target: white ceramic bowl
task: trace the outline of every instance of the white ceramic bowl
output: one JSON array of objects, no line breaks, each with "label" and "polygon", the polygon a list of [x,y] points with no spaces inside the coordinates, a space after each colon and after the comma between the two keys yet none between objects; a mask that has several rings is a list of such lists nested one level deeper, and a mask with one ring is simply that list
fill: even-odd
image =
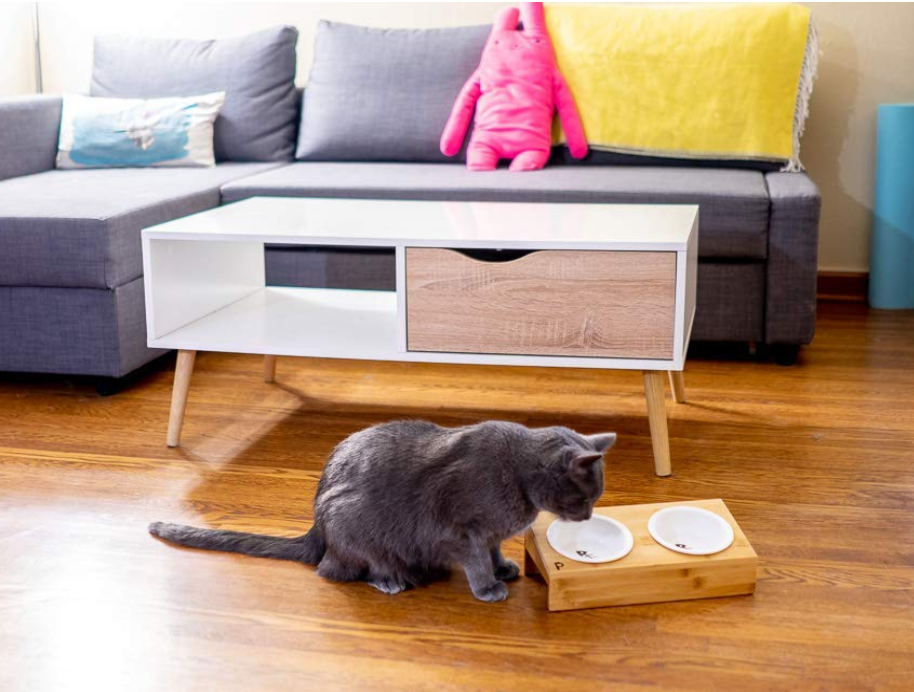
[{"label": "white ceramic bowl", "polygon": [[734,532],[729,523],[717,514],[704,509],[692,506],[675,506],[659,510],[650,517],[648,524],[649,532],[656,542],[669,549],[681,553],[693,555],[710,555],[724,550],[730,546],[734,539]]},{"label": "white ceramic bowl", "polygon": [[558,519],[549,526],[546,534],[548,542],[556,552],[567,558],[577,561],[589,563],[604,563],[617,560],[625,556],[632,550],[634,543],[632,534],[623,524],[609,517],[595,514],[589,520],[581,522],[570,522]]}]

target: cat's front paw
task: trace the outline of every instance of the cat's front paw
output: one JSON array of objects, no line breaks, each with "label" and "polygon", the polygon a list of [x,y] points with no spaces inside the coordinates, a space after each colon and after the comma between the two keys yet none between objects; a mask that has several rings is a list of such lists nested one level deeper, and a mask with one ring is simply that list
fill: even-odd
[{"label": "cat's front paw", "polygon": [[374,577],[368,580],[369,584],[383,593],[391,595],[397,594],[403,591],[407,588],[406,582],[398,577]]},{"label": "cat's front paw", "polygon": [[507,585],[502,581],[496,581],[490,585],[477,589],[473,589],[474,596],[479,600],[492,603],[503,601],[507,598],[509,593]]},{"label": "cat's front paw", "polygon": [[497,579],[504,581],[510,581],[518,578],[520,573],[520,569],[517,563],[510,559],[506,559],[496,568],[494,573]]}]

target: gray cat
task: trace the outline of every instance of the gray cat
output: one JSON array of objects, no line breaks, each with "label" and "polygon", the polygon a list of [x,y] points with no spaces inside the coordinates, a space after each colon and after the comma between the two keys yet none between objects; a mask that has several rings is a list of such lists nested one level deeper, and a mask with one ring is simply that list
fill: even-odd
[{"label": "gray cat", "polygon": [[319,483],[314,504],[315,523],[306,536],[283,538],[237,532],[202,529],[158,522],[148,528],[153,535],[186,546],[317,564],[319,575],[334,581],[364,580],[384,593],[393,594],[444,574],[457,562],[464,568],[475,597],[490,602],[503,601],[509,593],[505,582],[519,576],[518,565],[502,556],[500,542],[529,528],[541,509],[575,522],[588,519],[604,488],[602,456],[617,440],[614,433],[585,436],[563,427],[532,429],[514,423],[495,421],[449,429],[424,421],[395,421],[368,428],[343,440],[331,454]]}]

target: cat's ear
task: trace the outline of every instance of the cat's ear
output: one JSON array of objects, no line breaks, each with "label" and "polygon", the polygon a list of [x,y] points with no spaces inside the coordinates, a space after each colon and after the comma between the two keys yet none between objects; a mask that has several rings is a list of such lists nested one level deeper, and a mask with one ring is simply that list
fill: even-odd
[{"label": "cat's ear", "polygon": [[587,438],[597,451],[602,454],[609,450],[615,443],[617,439],[616,433],[604,433],[587,436]]},{"label": "cat's ear", "polygon": [[570,470],[573,475],[585,476],[595,464],[599,462],[603,457],[602,453],[581,453],[571,458],[570,465]]}]

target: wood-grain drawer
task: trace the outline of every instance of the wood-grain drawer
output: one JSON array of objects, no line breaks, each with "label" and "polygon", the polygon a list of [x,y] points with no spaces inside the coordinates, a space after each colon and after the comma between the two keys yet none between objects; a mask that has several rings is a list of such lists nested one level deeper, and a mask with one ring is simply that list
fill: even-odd
[{"label": "wood-grain drawer", "polygon": [[475,258],[454,250],[435,248],[406,248],[407,349],[413,351],[663,359],[673,359],[676,268],[676,253],[648,251],[582,251],[550,250],[536,251],[506,262]]}]

